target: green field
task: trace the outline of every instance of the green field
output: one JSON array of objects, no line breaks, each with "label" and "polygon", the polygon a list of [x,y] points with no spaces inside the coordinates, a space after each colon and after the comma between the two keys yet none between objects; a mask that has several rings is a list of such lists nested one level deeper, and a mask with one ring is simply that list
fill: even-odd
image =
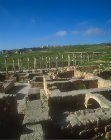
[{"label": "green field", "polygon": [[64,56],[64,65],[67,65],[67,56],[70,55],[71,59],[71,66],[73,62],[72,63],[73,56],[73,52],[103,52],[105,53],[97,56],[96,54],[94,57],[94,58],[93,62],[90,55],[90,61],[88,64],[87,60],[87,56],[85,55],[83,55],[84,60],[85,60],[83,64],[81,64],[79,63],[80,59],[80,57],[81,56],[77,55],[77,65],[98,65],[102,64],[102,66],[101,66],[103,69],[111,65],[111,43],[103,43],[101,44],[83,45],[75,45],[59,47],[52,47],[44,48],[39,50],[23,53],[21,55],[19,54],[14,54],[16,53],[10,54],[0,54],[0,70],[3,71],[5,70],[5,64],[4,66],[5,58],[7,55],[8,70],[12,70],[12,58],[15,58],[16,68],[17,71],[18,67],[18,58],[21,57],[23,65],[23,69],[27,69],[27,59],[29,56],[30,60],[30,65],[32,69],[33,67],[33,62],[34,56],[36,56],[38,65],[39,67],[40,57],[43,56],[44,56],[44,66],[45,64],[45,59],[47,55],[48,59],[47,59],[49,62],[49,56],[53,56],[53,64],[55,68],[55,57],[58,56],[59,67],[60,65],[61,67],[61,63],[62,59],[61,60],[62,53]]}]

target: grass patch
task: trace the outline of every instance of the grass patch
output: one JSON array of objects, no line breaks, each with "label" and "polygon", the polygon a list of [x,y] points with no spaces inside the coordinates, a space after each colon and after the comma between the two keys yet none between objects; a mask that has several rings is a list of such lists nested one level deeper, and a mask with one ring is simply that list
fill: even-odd
[{"label": "grass patch", "polygon": [[41,100],[42,98],[42,107],[44,108],[48,108],[48,99],[46,95],[44,94],[43,93]]},{"label": "grass patch", "polygon": [[86,86],[84,85],[80,85],[82,86],[76,86],[75,89],[76,90],[86,89]]}]

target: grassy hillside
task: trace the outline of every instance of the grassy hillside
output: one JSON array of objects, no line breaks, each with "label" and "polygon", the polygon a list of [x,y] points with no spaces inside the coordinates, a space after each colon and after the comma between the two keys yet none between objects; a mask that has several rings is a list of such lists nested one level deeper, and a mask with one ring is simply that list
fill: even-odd
[{"label": "grassy hillside", "polygon": [[[17,64],[18,63],[17,61],[19,57],[21,57],[23,64],[23,69],[27,69],[27,57],[31,58],[30,59],[31,64],[31,68],[33,68],[33,59],[35,55],[37,58],[37,62],[39,66],[40,56],[44,56],[44,59],[47,55],[49,61],[49,56],[53,56],[54,60],[53,61],[55,64],[55,57],[58,56],[59,58],[59,65],[61,65],[61,55],[63,54],[65,59],[65,63],[67,66],[67,58],[68,54],[70,54],[71,58],[72,61],[73,57],[73,53],[70,53],[71,52],[104,52],[106,53],[98,56],[96,56],[94,57],[94,61],[87,62],[87,56],[85,55],[83,55],[83,57],[86,61],[81,65],[96,65],[103,64],[104,67],[107,67],[109,65],[109,61],[111,65],[111,43],[104,43],[100,44],[84,45],[75,45],[59,47],[50,47],[35,51],[25,53],[20,55],[21,54],[12,54],[6,55],[2,54],[0,56],[0,70],[5,70],[4,63],[5,59],[4,59],[7,55],[8,60],[8,69],[11,70],[12,70],[12,58],[15,58],[16,65],[16,69],[18,69]],[[81,60],[80,59],[79,55],[77,55],[77,61]],[[78,65],[80,65],[79,63]],[[44,60],[45,62],[45,59]]]}]

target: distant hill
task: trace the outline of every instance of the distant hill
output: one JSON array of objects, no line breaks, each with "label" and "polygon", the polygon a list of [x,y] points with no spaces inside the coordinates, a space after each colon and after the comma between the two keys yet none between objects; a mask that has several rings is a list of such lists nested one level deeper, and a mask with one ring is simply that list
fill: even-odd
[{"label": "distant hill", "polygon": [[50,46],[52,45],[48,46],[35,47],[29,48],[16,49],[10,50],[2,50],[1,53],[6,54],[12,54],[17,53],[15,54],[22,52],[20,53],[25,53],[33,51],[46,50],[64,50],[77,51],[78,49],[82,51],[85,50],[83,51],[95,49],[96,47],[96,49],[100,49],[100,47],[104,47],[111,46],[111,42],[107,43],[103,43],[97,44],[92,44],[78,45],[70,45],[56,46],[52,46],[54,45]]}]

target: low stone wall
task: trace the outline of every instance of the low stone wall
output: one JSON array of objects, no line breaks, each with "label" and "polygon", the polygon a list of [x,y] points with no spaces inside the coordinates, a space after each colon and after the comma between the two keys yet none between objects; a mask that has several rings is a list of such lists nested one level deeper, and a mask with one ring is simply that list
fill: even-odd
[{"label": "low stone wall", "polygon": [[[63,116],[60,118],[54,123],[52,123],[56,125],[54,126],[60,128],[60,129],[66,137],[76,138],[83,139],[91,139],[91,137],[95,137],[96,139],[103,139],[107,133],[109,131],[109,133],[111,133],[111,129],[110,122],[111,122],[110,111],[109,109],[99,108],[95,109],[81,110],[78,111],[72,112],[65,112]],[[96,136],[98,133],[99,135],[96,137]],[[109,125],[109,130],[108,129],[107,125],[108,127]],[[111,135],[109,138],[110,139]],[[107,126],[107,130],[106,128]]]},{"label": "low stone wall", "polygon": [[34,76],[32,80],[30,80],[30,86],[33,87],[43,87],[43,76]]},{"label": "low stone wall", "polygon": [[99,73],[98,76],[104,79],[109,79],[107,78],[111,77],[111,71],[103,71]]},{"label": "low stone wall", "polygon": [[39,82],[43,82],[43,77],[41,76],[34,76],[32,80],[32,81]]},{"label": "low stone wall", "polygon": [[0,92],[0,139],[3,138],[7,139],[11,138],[15,139],[17,134],[18,128],[17,126],[18,120],[17,103],[17,100],[15,95],[1,94]]},{"label": "low stone wall", "polygon": [[62,72],[58,73],[58,77],[63,78],[70,78],[74,77],[74,70],[70,71]]},{"label": "low stone wall", "polygon": [[7,93],[14,87],[14,79],[10,79],[12,80],[5,80],[4,85],[3,83],[4,88],[4,92]]},{"label": "low stone wall", "polygon": [[84,78],[84,76],[86,73],[85,71],[85,73],[80,71],[74,70],[74,77],[77,78]]},{"label": "low stone wall", "polygon": [[17,76],[17,81],[26,81],[24,80],[28,79],[29,73],[25,74],[27,73],[17,73],[16,78]]},{"label": "low stone wall", "polygon": [[98,86],[98,81],[95,79],[78,79],[74,80],[72,79],[68,81],[51,81],[53,82],[47,81],[47,88],[50,90],[58,89],[62,92],[75,90],[86,89],[93,88],[97,88]]},{"label": "low stone wall", "polygon": [[104,79],[97,76],[94,76],[93,74],[79,71],[76,70],[74,73],[74,77],[76,77],[80,78],[81,77],[85,79],[89,79],[94,78],[98,80],[98,88],[106,87],[110,87],[111,85],[111,81],[109,80],[104,80]]},{"label": "low stone wall", "polygon": [[35,82],[31,81],[30,84],[31,87],[42,87],[43,86],[43,82]]},{"label": "low stone wall", "polygon": [[6,80],[0,84],[0,92],[3,93],[7,93],[14,87],[15,79],[9,79],[11,80]]},{"label": "low stone wall", "polygon": [[101,78],[99,78],[98,81],[98,88],[107,87],[111,87],[111,81],[109,80],[105,80]]},{"label": "low stone wall", "polygon": [[42,76],[42,73],[38,72],[36,73],[29,73],[28,75],[28,79],[32,80],[34,76]]},{"label": "low stone wall", "polygon": [[0,93],[4,93],[4,89],[3,82],[1,82],[0,85]]},{"label": "low stone wall", "polygon": [[93,65],[91,66],[78,66],[77,69],[78,70],[82,72],[86,72],[91,73],[95,70],[96,70],[100,67],[98,66]]},{"label": "low stone wall", "polygon": [[48,95],[50,94],[50,92],[47,86],[47,80],[51,80],[51,79],[48,75],[44,75],[43,78],[43,82],[44,90],[47,96]]},{"label": "low stone wall", "polygon": [[28,95],[29,101],[40,99],[40,88],[30,88],[28,91]]}]

